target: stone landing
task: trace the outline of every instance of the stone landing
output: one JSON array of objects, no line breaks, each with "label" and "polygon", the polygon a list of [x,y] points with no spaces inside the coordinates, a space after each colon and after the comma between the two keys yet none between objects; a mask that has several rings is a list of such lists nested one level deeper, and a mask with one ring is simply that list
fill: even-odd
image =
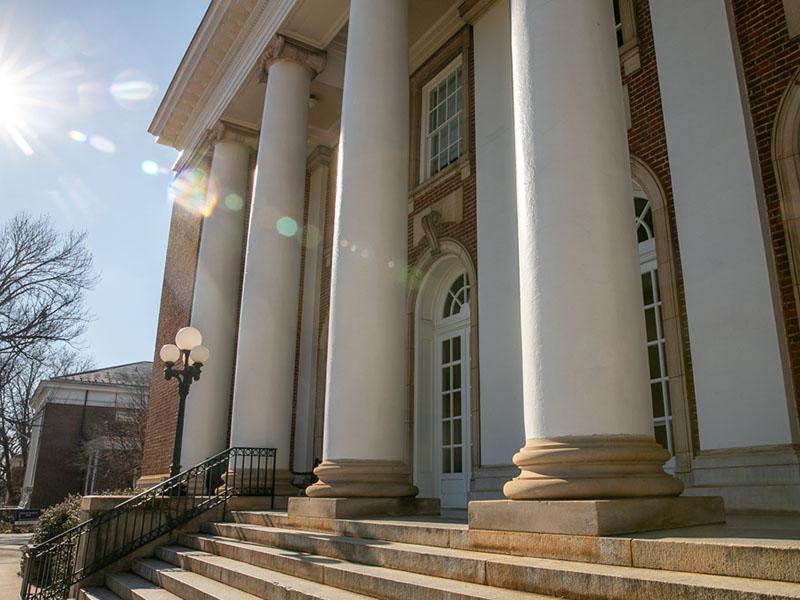
[{"label": "stone landing", "polygon": [[667,497],[593,500],[540,500],[530,501],[498,500],[469,502],[468,519],[469,529],[537,533],[546,533],[587,536],[611,535],[723,523],[725,519],[723,500],[719,497]]}]

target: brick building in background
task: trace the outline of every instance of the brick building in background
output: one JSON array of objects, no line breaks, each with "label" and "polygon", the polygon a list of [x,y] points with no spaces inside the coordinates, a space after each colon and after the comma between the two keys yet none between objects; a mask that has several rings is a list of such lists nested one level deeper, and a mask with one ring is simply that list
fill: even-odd
[{"label": "brick building in background", "polygon": [[32,401],[34,413],[33,429],[20,505],[29,508],[45,508],[60,501],[69,494],[85,494],[132,488],[140,472],[141,456],[144,433],[143,425],[148,401],[152,364],[149,360],[57,377],[39,383]]}]

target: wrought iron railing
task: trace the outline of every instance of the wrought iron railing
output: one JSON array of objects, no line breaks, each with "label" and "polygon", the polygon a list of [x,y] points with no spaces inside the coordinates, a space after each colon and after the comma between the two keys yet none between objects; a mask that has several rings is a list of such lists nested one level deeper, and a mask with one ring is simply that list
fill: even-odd
[{"label": "wrought iron railing", "polygon": [[227,509],[227,500],[233,496],[264,496],[270,498],[270,508],[274,508],[276,449],[235,447],[226,450],[122,503],[111,510],[81,523],[65,532],[25,550],[20,600],[66,600],[72,586],[141,547],[208,510],[223,504]]}]

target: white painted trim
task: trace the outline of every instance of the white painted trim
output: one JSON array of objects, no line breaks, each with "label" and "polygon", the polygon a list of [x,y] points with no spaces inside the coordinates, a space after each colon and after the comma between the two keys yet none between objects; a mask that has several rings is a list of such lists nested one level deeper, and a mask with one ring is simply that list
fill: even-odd
[{"label": "white painted trim", "polygon": [[[427,147],[429,133],[428,126],[429,98],[431,89],[438,85],[463,64],[463,56],[460,52],[455,58],[444,67],[430,80],[422,87],[421,92],[420,131],[419,165],[420,185],[435,175],[430,175]],[[464,112],[466,108],[464,89],[468,84],[462,68],[462,104],[460,113],[462,140],[465,136],[466,121],[464,117]],[[437,176],[454,162],[438,170]]]}]

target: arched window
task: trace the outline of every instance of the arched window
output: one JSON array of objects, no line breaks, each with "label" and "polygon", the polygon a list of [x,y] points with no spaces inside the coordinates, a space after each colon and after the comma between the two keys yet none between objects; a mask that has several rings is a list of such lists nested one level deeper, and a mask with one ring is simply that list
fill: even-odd
[{"label": "arched window", "polygon": [[637,195],[634,200],[635,224],[639,246],[640,267],[645,318],[651,397],[654,419],[654,431],[656,440],[674,456],[671,409],[670,405],[665,337],[661,314],[661,302],[655,246],[653,219],[650,203],[643,195]]},{"label": "arched window", "polygon": [[470,285],[467,273],[463,273],[455,279],[448,292],[444,303],[443,318],[447,318],[456,315],[460,313],[463,305],[468,304],[470,300]]}]

